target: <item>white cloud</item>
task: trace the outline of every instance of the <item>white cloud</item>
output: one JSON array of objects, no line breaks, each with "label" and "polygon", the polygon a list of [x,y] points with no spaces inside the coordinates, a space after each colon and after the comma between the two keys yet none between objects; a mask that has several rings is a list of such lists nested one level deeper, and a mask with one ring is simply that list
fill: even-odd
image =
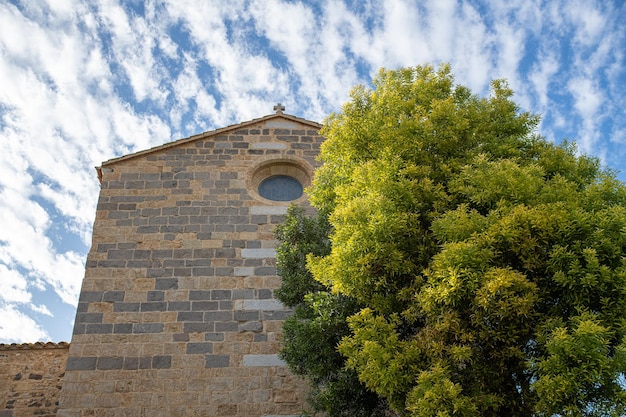
[{"label": "white cloud", "polygon": [[27,289],[28,285],[27,279],[18,272],[10,269],[5,265],[0,262],[0,299],[5,303],[28,303],[31,299],[31,295]]},{"label": "white cloud", "polygon": [[[626,157],[624,149],[609,142],[624,143],[624,48],[626,32],[621,23],[626,8],[613,3],[524,0],[479,2],[455,0],[324,1],[240,0],[225,2],[168,1],[144,3],[142,15],[120,1],[49,0],[45,2],[0,3],[0,225],[0,264],[11,278],[1,284],[12,303],[25,303],[34,288],[53,289],[66,303],[75,304],[86,254],[58,243],[79,238],[89,245],[99,185],[93,167],[105,160],[182,137],[270,113],[274,102],[286,104],[288,112],[318,121],[345,102],[350,87],[367,82],[378,69],[450,61],[457,81],[484,95],[492,78],[508,77],[522,107],[551,116],[542,126],[579,140],[581,149],[622,164]],[[33,309],[21,312],[12,304],[12,314],[26,317]],[[55,313],[46,303],[34,309]]]},{"label": "white cloud", "polygon": [[3,317],[0,321],[0,340],[10,343],[19,343],[41,341],[48,341],[50,338],[47,332],[31,318],[18,310],[12,306],[0,304],[0,317]]},{"label": "white cloud", "polygon": [[37,305],[31,304],[33,305],[30,305],[31,310],[39,314],[45,315],[50,317],[54,317],[53,313],[44,305]]}]

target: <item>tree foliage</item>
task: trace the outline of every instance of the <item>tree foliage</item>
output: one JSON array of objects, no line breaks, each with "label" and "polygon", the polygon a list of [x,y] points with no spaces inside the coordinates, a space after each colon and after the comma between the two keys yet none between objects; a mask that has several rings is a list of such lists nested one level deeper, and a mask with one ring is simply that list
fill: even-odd
[{"label": "tree foliage", "polygon": [[330,417],[383,417],[387,409],[385,401],[360,383],[355,370],[345,367],[345,360],[337,350],[337,346],[343,337],[350,334],[346,319],[361,309],[353,298],[340,294],[332,294],[328,288],[313,279],[306,267],[306,255],[327,256],[331,250],[328,238],[330,226],[325,216],[307,216],[302,208],[291,206],[288,211],[285,222],[277,227],[276,234],[279,244],[277,249],[278,271],[282,279],[282,285],[276,292],[277,298],[286,305],[294,309],[294,314],[287,319],[283,326],[284,345],[281,355],[295,373],[306,377],[311,386],[310,401],[314,411],[323,411]]},{"label": "tree foliage", "polygon": [[[313,361],[329,360],[343,373],[354,372],[359,381],[399,416],[617,416],[626,414],[626,255],[626,187],[593,158],[578,155],[573,143],[552,144],[534,132],[540,117],[519,110],[505,81],[493,81],[489,97],[479,97],[455,83],[448,67],[444,65],[436,70],[429,66],[381,71],[370,88],[356,87],[349,102],[326,120],[320,167],[309,190],[311,201],[329,227],[309,242],[328,242],[323,251],[308,251],[305,273],[300,299],[308,315],[293,319],[285,326],[305,326],[304,334],[313,335],[312,323],[319,323],[319,343],[302,346]],[[296,338],[287,338],[285,351],[289,352]],[[316,378],[323,380],[330,374],[322,372]]]}]

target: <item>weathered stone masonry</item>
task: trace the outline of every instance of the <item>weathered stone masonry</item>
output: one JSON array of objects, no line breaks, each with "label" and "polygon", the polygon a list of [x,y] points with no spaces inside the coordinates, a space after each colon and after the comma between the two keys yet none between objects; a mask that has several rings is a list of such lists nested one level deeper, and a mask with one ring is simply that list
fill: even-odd
[{"label": "weathered stone masonry", "polygon": [[62,380],[64,375],[69,345],[65,343],[44,343],[39,342],[30,344],[0,344],[0,417],[54,417],[57,410]]},{"label": "weathered stone masonry", "polygon": [[[60,402],[59,416],[287,416],[300,414],[305,402],[305,384],[290,373],[278,357],[281,323],[289,312],[274,298],[273,291],[280,283],[276,274],[273,226],[282,221],[289,202],[268,201],[257,193],[259,183],[271,175],[288,175],[306,186],[312,175],[321,141],[318,124],[280,113],[105,162],[98,170],[102,186],[95,219],[92,246],[88,258]],[[306,195],[294,202],[306,206]]]}]

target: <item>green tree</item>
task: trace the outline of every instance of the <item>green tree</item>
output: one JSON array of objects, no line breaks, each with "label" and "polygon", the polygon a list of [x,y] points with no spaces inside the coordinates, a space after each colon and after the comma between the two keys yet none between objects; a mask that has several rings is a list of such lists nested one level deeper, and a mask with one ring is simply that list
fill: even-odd
[{"label": "green tree", "polygon": [[306,267],[306,255],[327,256],[330,252],[330,226],[325,216],[307,216],[302,208],[291,206],[288,211],[285,222],[276,228],[276,236],[279,242],[277,249],[278,272],[282,279],[282,285],[276,292],[276,297],[284,304],[294,309],[294,314],[287,319],[283,326],[283,348],[281,355],[288,363],[292,371],[307,378],[311,387],[310,400],[313,410],[325,412],[329,417],[383,417],[387,409],[386,402],[359,382],[356,372],[345,366],[345,359],[337,350],[337,346],[343,337],[349,334],[347,319],[361,309],[352,297],[331,293],[327,287],[314,280]]},{"label": "green tree", "polygon": [[[312,204],[328,222],[328,253],[309,251],[307,266],[318,287],[307,284],[308,323],[323,320],[339,305],[351,305],[335,317],[341,338],[337,347],[343,358],[332,357],[343,371],[353,370],[362,384],[387,402],[398,416],[618,416],[626,413],[626,187],[593,158],[578,155],[573,143],[552,144],[534,132],[540,117],[519,110],[505,81],[493,81],[490,95],[484,99],[455,84],[448,65],[436,70],[430,66],[380,71],[371,89],[360,86],[352,91],[350,101],[326,120],[322,133],[327,139],[321,150],[321,165],[309,190]],[[337,339],[322,337],[323,347],[331,356]]]}]

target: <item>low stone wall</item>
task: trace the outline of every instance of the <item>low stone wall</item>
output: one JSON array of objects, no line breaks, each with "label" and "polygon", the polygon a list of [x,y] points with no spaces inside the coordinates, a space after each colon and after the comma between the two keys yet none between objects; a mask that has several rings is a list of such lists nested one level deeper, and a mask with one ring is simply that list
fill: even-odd
[{"label": "low stone wall", "polygon": [[0,417],[54,417],[58,408],[58,402],[68,354],[69,343],[39,343],[30,344],[0,344]]}]

